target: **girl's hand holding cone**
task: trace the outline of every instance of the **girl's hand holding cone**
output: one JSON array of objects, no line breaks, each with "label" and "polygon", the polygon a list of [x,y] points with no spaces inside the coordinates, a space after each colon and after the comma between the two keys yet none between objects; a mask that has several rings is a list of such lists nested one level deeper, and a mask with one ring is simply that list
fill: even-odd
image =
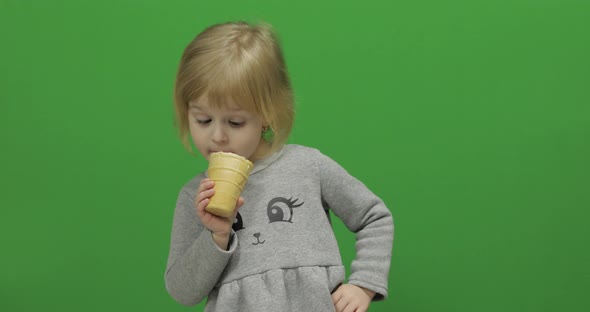
[{"label": "girl's hand holding cone", "polygon": [[197,195],[195,200],[196,212],[202,223],[212,234],[214,240],[219,247],[225,250],[227,249],[233,223],[237,214],[237,210],[243,205],[244,200],[241,196],[237,201],[236,208],[232,216],[228,217],[222,217],[212,214],[205,209],[211,198],[215,193],[214,187],[215,182],[205,177],[201,182],[197,191]]}]

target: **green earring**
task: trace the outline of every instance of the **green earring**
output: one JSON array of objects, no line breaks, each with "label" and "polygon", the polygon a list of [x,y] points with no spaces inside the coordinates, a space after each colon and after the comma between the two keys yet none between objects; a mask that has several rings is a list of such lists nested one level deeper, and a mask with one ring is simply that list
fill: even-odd
[{"label": "green earring", "polygon": [[274,136],[274,132],[271,130],[273,129],[268,126],[263,126],[262,129],[262,137],[265,141],[270,142],[271,142]]}]

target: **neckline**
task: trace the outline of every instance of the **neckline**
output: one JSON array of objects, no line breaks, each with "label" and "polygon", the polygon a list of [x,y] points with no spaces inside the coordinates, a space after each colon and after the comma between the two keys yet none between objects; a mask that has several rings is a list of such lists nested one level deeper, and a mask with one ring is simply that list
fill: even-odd
[{"label": "neckline", "polygon": [[285,149],[286,146],[282,146],[281,149],[262,159],[258,160],[254,162],[254,167],[250,175],[252,175],[256,173],[261,171],[276,161],[282,154]]}]

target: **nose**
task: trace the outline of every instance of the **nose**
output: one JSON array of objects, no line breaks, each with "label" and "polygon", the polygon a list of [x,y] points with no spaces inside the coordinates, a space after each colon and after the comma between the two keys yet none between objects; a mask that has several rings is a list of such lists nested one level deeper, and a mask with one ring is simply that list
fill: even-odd
[{"label": "nose", "polygon": [[222,143],[227,142],[228,138],[225,132],[225,131],[221,125],[216,125],[212,130],[213,132],[211,138],[214,143]]},{"label": "nose", "polygon": [[253,236],[257,238],[259,238],[261,234],[259,233],[254,233]]}]

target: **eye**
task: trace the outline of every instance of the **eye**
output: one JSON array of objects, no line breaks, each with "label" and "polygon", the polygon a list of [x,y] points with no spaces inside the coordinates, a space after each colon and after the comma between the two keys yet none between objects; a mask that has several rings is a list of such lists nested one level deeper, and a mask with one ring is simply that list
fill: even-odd
[{"label": "eye", "polygon": [[291,212],[288,207],[283,206],[285,205],[278,204],[276,205],[271,206],[273,207],[269,207],[267,212],[269,219],[270,222],[291,222]]},{"label": "eye", "polygon": [[196,119],[196,121],[198,124],[205,125],[209,124],[211,121],[211,119]]},{"label": "eye", "polygon": [[245,228],[243,226],[243,221],[241,216],[238,211],[238,213],[236,217],[232,226],[232,229],[236,232]]},{"label": "eye", "polygon": [[245,122],[241,121],[234,121],[231,120],[227,122],[229,123],[231,127],[235,128],[239,128],[245,125]]},{"label": "eye", "polygon": [[303,202],[299,204],[296,203],[298,199],[293,200],[280,197],[272,199],[269,203],[267,207],[267,213],[270,223],[277,222],[287,222],[292,223],[293,212],[293,208],[301,206]]}]

